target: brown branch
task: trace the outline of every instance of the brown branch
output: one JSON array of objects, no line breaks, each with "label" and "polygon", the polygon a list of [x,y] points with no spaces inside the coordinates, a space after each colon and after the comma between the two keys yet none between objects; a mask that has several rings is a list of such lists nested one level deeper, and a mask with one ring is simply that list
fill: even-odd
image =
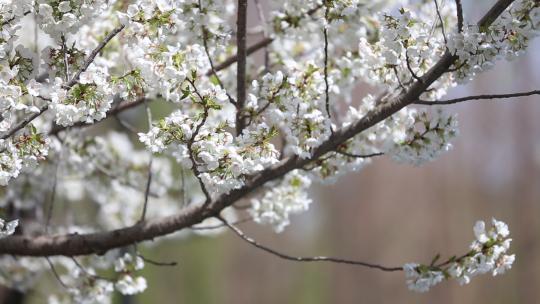
[{"label": "brown branch", "polygon": [[13,127],[5,134],[0,137],[0,139],[6,139],[11,137],[20,130],[22,129],[35,119],[41,115],[48,110],[48,105],[43,105],[39,110],[39,112],[33,114],[25,118]]},{"label": "brown branch", "polygon": [[[189,157],[192,163],[192,170],[206,198],[205,202],[203,206],[208,205],[212,200],[211,196],[204,183],[200,176],[200,172],[198,168],[198,165],[195,159],[193,148],[193,144],[195,143],[195,139],[203,125],[205,124],[208,117],[208,112],[209,110],[206,104],[203,104],[204,110],[201,122],[196,126],[194,131],[191,137],[188,141],[186,145],[188,150]],[[194,80],[188,79],[188,83],[189,82],[193,88],[195,93],[199,98],[204,103],[204,98],[199,92],[195,85]]]},{"label": "brown branch", "polygon": [[166,262],[156,261],[148,258],[139,253],[139,254],[136,255],[141,258],[144,262],[157,266],[176,266],[178,263],[174,261],[170,262]]},{"label": "brown branch", "polygon": [[412,68],[411,64],[410,63],[410,58],[408,54],[408,49],[405,50],[406,64],[407,68],[409,71],[411,75],[414,79],[418,81],[422,81],[422,79],[416,74]]},{"label": "brown branch", "polygon": [[404,269],[401,267],[389,267],[365,262],[346,259],[322,256],[305,257],[293,256],[286,254],[259,243],[253,239],[247,236],[239,229],[221,218],[219,219],[239,237],[251,245],[266,252],[283,259],[291,261],[300,262],[330,262],[334,263],[360,266],[390,272],[401,271]]},{"label": "brown branch", "polygon": [[347,151],[336,150],[336,153],[349,157],[356,158],[371,158],[381,156],[385,154],[381,152],[368,154],[357,154],[346,152]]},{"label": "brown branch", "polygon": [[462,1],[460,0],[455,0],[456,7],[457,23],[458,31],[460,34],[463,30],[464,24],[464,19]]},{"label": "brown branch", "polygon": [[332,120],[331,122],[330,103],[329,91],[328,72],[328,48],[329,44],[328,39],[328,32],[329,20],[328,22],[329,7],[330,3],[325,2],[325,22],[323,30],[324,42],[324,71],[325,93],[325,106],[328,118],[330,121],[330,130],[333,134]]},{"label": "brown branch", "polygon": [[66,85],[66,87],[70,88],[75,85],[78,81],[82,73],[86,71],[91,64],[92,64],[96,57],[111,40],[119,33],[124,29],[125,25],[121,25],[109,33],[98,45],[90,54],[85,61],[83,65],[79,70],[73,77]]},{"label": "brown branch", "polygon": [[245,128],[246,120],[243,113],[246,99],[246,62],[247,58],[246,39],[247,15],[247,0],[238,0],[237,17],[237,97],[236,106],[237,110],[236,117],[236,131],[237,135],[241,135],[243,129]]},{"label": "brown branch", "polygon": [[[268,182],[282,177],[289,172],[303,166],[336,149],[342,144],[351,138],[389,117],[404,107],[418,100],[419,96],[449,68],[455,62],[456,58],[447,51],[440,60],[422,76],[422,82],[416,82],[407,90],[394,98],[379,102],[379,106],[369,112],[362,118],[342,129],[336,130],[332,136],[313,151],[312,157],[304,159],[294,156],[285,159],[252,176],[247,177],[244,186],[221,195],[206,206],[192,205],[185,208],[179,213],[162,218],[146,220],[129,227],[108,231],[85,234],[74,234],[51,236],[42,235],[37,237],[25,235],[10,236],[0,239],[0,254],[8,254],[30,256],[52,256],[57,255],[72,256],[106,252],[114,248],[122,247],[169,234],[194,225],[201,222],[206,218],[219,216],[220,211],[233,204],[240,199],[253,192]],[[482,19],[480,23],[480,28],[490,25],[514,0],[499,0],[494,6]]]},{"label": "brown branch", "polygon": [[536,95],[540,95],[540,90],[534,90],[532,91],[515,93],[501,94],[488,94],[468,96],[464,97],[446,100],[434,101],[419,100],[414,102],[414,104],[423,105],[446,105],[458,103],[466,101],[479,100],[503,99],[508,98],[513,98],[527,96]]}]

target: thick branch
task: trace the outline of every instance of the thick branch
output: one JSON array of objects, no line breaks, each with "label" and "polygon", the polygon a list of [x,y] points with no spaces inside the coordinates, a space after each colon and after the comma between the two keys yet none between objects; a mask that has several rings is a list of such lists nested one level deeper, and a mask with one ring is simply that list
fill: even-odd
[{"label": "thick branch", "polygon": [[[41,256],[64,255],[68,256],[104,253],[111,249],[133,244],[175,232],[199,223],[207,218],[219,216],[220,211],[272,180],[282,177],[289,172],[295,169],[300,168],[327,153],[335,150],[346,141],[392,115],[404,107],[418,100],[419,96],[435,81],[446,72],[457,58],[447,52],[432,68],[421,77],[422,81],[415,82],[409,89],[393,99],[378,103],[380,106],[369,112],[361,119],[343,129],[337,130],[320,146],[314,149],[312,157],[303,159],[294,156],[283,160],[279,163],[270,167],[247,179],[243,187],[231,191],[218,197],[206,206],[196,205],[188,206],[177,214],[162,218],[140,222],[130,227],[109,231],[86,234],[82,235],[76,234],[53,236],[11,236],[0,239],[0,254],[7,254],[31,256]],[[489,26],[503,10],[511,4],[514,0],[499,0],[483,19],[479,26]]]}]

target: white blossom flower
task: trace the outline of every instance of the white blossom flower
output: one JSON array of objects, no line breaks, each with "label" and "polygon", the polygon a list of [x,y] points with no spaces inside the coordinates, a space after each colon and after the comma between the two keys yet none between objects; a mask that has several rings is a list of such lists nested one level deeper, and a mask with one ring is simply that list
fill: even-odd
[{"label": "white blossom flower", "polygon": [[17,219],[10,221],[6,223],[3,219],[0,219],[0,237],[3,237],[11,235],[14,233],[16,228],[19,224],[19,220]]}]

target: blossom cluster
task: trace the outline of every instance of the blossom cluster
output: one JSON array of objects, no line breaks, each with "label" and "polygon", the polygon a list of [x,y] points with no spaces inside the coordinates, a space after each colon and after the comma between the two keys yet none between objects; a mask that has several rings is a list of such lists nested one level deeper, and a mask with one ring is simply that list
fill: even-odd
[{"label": "blossom cluster", "polygon": [[464,255],[459,257],[452,257],[447,261],[436,265],[438,257],[429,265],[424,265],[413,263],[404,264],[403,269],[407,278],[407,284],[410,289],[419,292],[425,292],[442,281],[448,279],[456,279],[460,285],[468,284],[472,277],[482,274],[490,273],[494,276],[504,273],[511,268],[515,258],[515,254],[507,254],[512,239],[509,238],[509,230],[507,224],[492,218],[492,226],[488,231],[484,221],[478,221],[474,226],[474,234],[476,238],[470,246],[470,251]]},{"label": "blossom cluster", "polygon": [[426,111],[418,112],[412,112],[414,124],[408,127],[404,133],[400,134],[401,136],[394,138],[395,144],[389,149],[388,153],[395,161],[418,165],[436,158],[441,152],[446,151],[451,148],[450,140],[456,136],[458,132],[457,127],[457,120],[455,115],[449,115],[440,108],[428,114]]},{"label": "blossom cluster", "polygon": [[10,235],[12,235],[15,231],[16,228],[19,224],[19,220],[17,219],[7,222],[5,221],[6,220],[0,219],[0,237],[4,237]]},{"label": "blossom cluster", "polygon": [[0,139],[0,186],[5,186],[12,178],[16,178],[21,172],[22,170],[35,167],[39,161],[45,159],[48,154],[48,147],[50,140],[39,133],[37,131],[33,126],[29,131],[29,133],[20,135],[13,139]]},{"label": "blossom cluster", "polygon": [[120,279],[115,283],[115,287],[117,288],[119,292],[125,295],[131,295],[139,293],[145,290],[147,286],[146,280],[140,276],[134,277],[133,272],[140,270],[144,268],[144,262],[142,258],[138,256],[134,257],[128,253],[127,253],[115,261],[114,268],[116,272],[121,273]]},{"label": "blossom cluster", "polygon": [[276,232],[282,232],[286,226],[290,223],[289,215],[300,213],[307,210],[312,201],[308,196],[307,191],[311,183],[311,180],[297,171],[293,171],[286,176],[278,185],[270,185],[268,190],[262,198],[252,200],[252,206],[249,212],[257,223],[266,224],[271,224]]},{"label": "blossom cluster", "polygon": [[463,31],[459,33],[453,33],[449,38],[447,48],[460,59],[453,65],[458,69],[455,73],[459,82],[465,82],[474,78],[476,74],[489,69],[493,67],[497,59],[505,59],[510,60],[525,52],[530,40],[534,38],[540,34],[540,2],[532,0],[517,1],[511,9],[507,11],[496,20],[492,25],[487,28],[482,28],[472,25],[465,27]]}]

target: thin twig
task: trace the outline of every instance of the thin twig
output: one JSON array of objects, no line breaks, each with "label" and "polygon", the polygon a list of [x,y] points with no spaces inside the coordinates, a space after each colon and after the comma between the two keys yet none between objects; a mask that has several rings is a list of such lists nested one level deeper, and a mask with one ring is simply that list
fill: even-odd
[{"label": "thin twig", "polygon": [[406,88],[402,82],[399,76],[399,74],[396,66],[394,66],[392,67],[395,75],[397,79],[399,85],[402,90],[406,91]]},{"label": "thin twig", "polygon": [[[189,228],[192,230],[212,230],[226,227],[226,225],[222,223],[220,224],[209,226],[193,226]],[[253,221],[253,218],[249,217],[248,218],[240,219],[230,224],[235,225],[242,224],[244,223]]]},{"label": "thin twig", "polygon": [[[203,46],[209,62],[211,69],[212,74],[215,78],[218,83],[218,84],[222,90],[224,90],[228,98],[230,103],[231,103],[236,106],[236,101],[230,95],[225,88],[215,68],[214,63],[211,56],[209,51],[208,40],[208,29],[203,25],[201,26],[202,30]],[[199,0],[198,3],[199,8],[199,12],[202,12],[203,9],[201,0]]]},{"label": "thin twig", "polygon": [[73,77],[66,85],[66,87],[70,88],[75,85],[78,81],[82,73],[86,71],[91,64],[92,64],[96,57],[111,40],[119,33],[124,29],[125,25],[121,25],[109,33],[98,45],[90,54],[87,58],[84,63],[79,70]]},{"label": "thin twig", "polygon": [[49,257],[45,257],[46,260],[49,265],[54,276],[61,286],[66,289],[70,289],[69,288],[61,279],[52,262],[51,262]]},{"label": "thin twig", "polygon": [[57,182],[58,176],[58,172],[59,162],[57,161],[55,165],[55,172],[53,176],[53,184],[50,197],[50,201],[49,206],[46,217],[45,230],[48,234],[50,222],[52,217],[54,205],[56,197]]},{"label": "thin twig", "polygon": [[540,95],[540,90],[534,90],[532,91],[515,93],[503,94],[492,94],[476,95],[458,98],[446,100],[434,101],[419,100],[414,102],[414,104],[423,105],[446,105],[458,103],[466,101],[479,100],[499,99],[512,98],[527,96],[536,95]]},{"label": "thin twig", "polygon": [[438,18],[441,24],[441,30],[445,44],[446,46],[448,42],[446,36],[444,23],[439,9],[438,0],[434,0],[435,5]]},{"label": "thin twig", "polygon": [[245,126],[244,108],[246,99],[246,62],[247,58],[246,39],[247,15],[247,0],[238,0],[237,15],[237,52],[238,56],[237,67],[237,97],[236,106],[237,110],[236,117],[236,130],[237,136],[241,134]]},{"label": "thin twig", "polygon": [[401,267],[390,267],[364,262],[345,259],[321,256],[305,257],[301,257],[288,255],[278,251],[266,246],[259,243],[253,239],[247,236],[239,229],[222,218],[220,217],[219,219],[238,236],[245,241],[254,246],[266,252],[274,255],[280,258],[287,260],[299,262],[329,262],[343,264],[355,265],[390,272],[401,271],[404,269]]},{"label": "thin twig", "polygon": [[[147,181],[144,196],[144,202],[142,214],[140,220],[141,222],[145,220],[146,215],[147,211],[147,207],[149,199],[150,190],[152,179],[152,173],[153,155],[151,152],[148,167]],[[146,104],[146,108],[148,123],[148,125],[149,131],[152,127],[152,115],[151,110],[147,102]]]},{"label": "thin twig", "polygon": [[460,34],[463,30],[464,24],[464,19],[462,1],[460,0],[455,0],[456,8],[457,21],[458,31]]},{"label": "thin twig", "polygon": [[22,129],[35,119],[41,115],[46,111],[48,110],[48,105],[43,105],[39,110],[39,112],[34,113],[31,115],[25,118],[8,131],[8,132],[0,137],[0,139],[6,139],[11,137],[20,130]]},{"label": "thin twig", "polygon": [[[260,21],[262,25],[262,30],[263,38],[265,38],[269,37],[269,32],[268,34],[266,19],[263,6],[262,5],[260,1],[261,0],[254,0],[258,15]],[[268,46],[264,46],[264,73],[270,72],[269,71],[269,53]]]},{"label": "thin twig", "polygon": [[325,21],[323,30],[324,42],[324,71],[325,93],[325,105],[327,114],[330,121],[330,130],[333,135],[333,130],[331,118],[330,107],[329,85],[328,78],[328,45],[329,47],[328,38],[328,29],[329,23],[328,19],[329,9],[329,3],[325,2]]},{"label": "thin twig", "polygon": [[405,52],[406,60],[406,64],[407,68],[409,71],[412,77],[416,80],[420,82],[423,82],[422,78],[421,78],[414,72],[410,63],[410,59],[408,53],[408,48]]},{"label": "thin twig", "polygon": [[[187,146],[189,157],[192,163],[192,170],[204,194],[206,199],[204,205],[208,205],[212,200],[211,196],[200,176],[200,174],[197,163],[194,156],[193,146],[195,139],[199,132],[202,126],[205,124],[208,117],[208,107],[205,105],[203,105],[204,108],[203,117],[200,123],[196,127],[191,137],[188,141],[186,146]],[[190,83],[193,88],[195,93],[203,103],[204,98],[199,92],[193,80],[187,78],[188,82]]]},{"label": "thin twig", "polygon": [[157,266],[177,266],[178,263],[175,261],[170,262],[166,262],[156,261],[148,258],[139,253],[136,255],[141,258],[144,262]]},{"label": "thin twig", "polygon": [[65,66],[65,80],[66,82],[69,81],[69,65],[67,57],[66,40],[64,35],[62,34],[61,38],[63,57],[64,64]]},{"label": "thin twig", "polygon": [[348,157],[357,158],[369,158],[376,157],[384,155],[385,154],[381,152],[368,154],[357,154],[346,152],[347,151],[336,150],[335,152],[339,154],[341,154]]},{"label": "thin twig", "polygon": [[70,256],[69,258],[73,261],[76,266],[87,276],[92,278],[107,281],[115,281],[113,280],[99,275],[93,274],[87,271],[84,267],[74,256]]},{"label": "thin twig", "polygon": [[122,127],[128,131],[129,132],[134,134],[138,134],[139,132],[136,128],[129,123],[125,121],[117,115],[112,115],[112,116],[120,125]]}]

